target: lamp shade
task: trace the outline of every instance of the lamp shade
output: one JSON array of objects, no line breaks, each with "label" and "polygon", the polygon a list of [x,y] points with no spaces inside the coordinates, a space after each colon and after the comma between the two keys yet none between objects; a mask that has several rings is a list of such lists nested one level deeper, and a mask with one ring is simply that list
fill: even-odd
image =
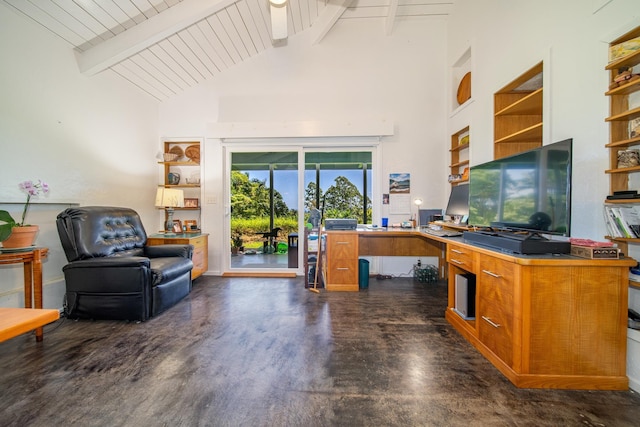
[{"label": "lamp shade", "polygon": [[184,194],[183,190],[176,189],[162,188],[157,189],[155,204],[156,207],[173,208],[180,207],[184,207]]}]

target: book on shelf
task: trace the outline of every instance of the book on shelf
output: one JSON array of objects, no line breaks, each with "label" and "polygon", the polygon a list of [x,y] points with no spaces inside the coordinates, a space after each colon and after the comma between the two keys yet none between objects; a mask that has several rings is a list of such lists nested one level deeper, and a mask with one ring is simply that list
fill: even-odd
[{"label": "book on shelf", "polygon": [[627,206],[623,205],[619,206],[605,205],[604,208],[604,217],[608,232],[612,237],[629,238],[640,238],[640,213],[635,206]]}]

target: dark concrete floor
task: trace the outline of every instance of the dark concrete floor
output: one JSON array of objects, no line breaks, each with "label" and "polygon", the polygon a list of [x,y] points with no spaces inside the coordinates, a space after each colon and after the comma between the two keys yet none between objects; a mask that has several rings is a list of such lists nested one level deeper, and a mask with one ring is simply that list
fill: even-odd
[{"label": "dark concrete floor", "polygon": [[303,288],[303,279],[255,279],[202,277],[195,282],[192,294],[167,312],[145,323],[63,320],[45,328],[45,341],[37,344],[30,333],[0,344],[0,426],[15,426],[431,426],[637,426],[640,422],[640,398],[635,392],[531,390],[515,388],[445,322],[446,291],[445,284],[417,284],[410,279],[372,280],[368,289],[357,293],[312,293]]}]

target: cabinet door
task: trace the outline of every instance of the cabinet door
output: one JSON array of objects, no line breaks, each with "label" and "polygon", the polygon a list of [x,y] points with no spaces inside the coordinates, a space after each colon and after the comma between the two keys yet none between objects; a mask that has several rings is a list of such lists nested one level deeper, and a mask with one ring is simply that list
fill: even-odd
[{"label": "cabinet door", "polygon": [[514,307],[513,289],[514,283],[514,267],[512,263],[488,256],[484,256],[480,259],[478,276],[479,302],[478,312],[479,324],[479,338],[489,349],[508,365],[512,367],[513,357],[513,333],[514,321],[513,317]]}]

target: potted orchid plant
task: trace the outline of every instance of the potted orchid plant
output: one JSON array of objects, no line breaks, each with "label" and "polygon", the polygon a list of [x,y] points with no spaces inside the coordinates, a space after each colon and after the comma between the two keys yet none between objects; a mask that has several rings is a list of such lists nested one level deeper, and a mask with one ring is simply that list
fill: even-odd
[{"label": "potted orchid plant", "polygon": [[19,188],[28,195],[21,217],[20,222],[15,221],[8,211],[4,210],[0,210],[0,242],[3,242],[3,247],[19,247],[24,245],[22,243],[12,244],[10,241],[14,235],[19,234],[15,232],[16,228],[23,229],[29,227],[34,228],[31,243],[34,239],[39,227],[30,225],[25,222],[26,216],[32,197],[36,197],[41,194],[45,194],[49,192],[49,188],[48,184],[40,180],[36,181],[26,181],[19,183]]}]

